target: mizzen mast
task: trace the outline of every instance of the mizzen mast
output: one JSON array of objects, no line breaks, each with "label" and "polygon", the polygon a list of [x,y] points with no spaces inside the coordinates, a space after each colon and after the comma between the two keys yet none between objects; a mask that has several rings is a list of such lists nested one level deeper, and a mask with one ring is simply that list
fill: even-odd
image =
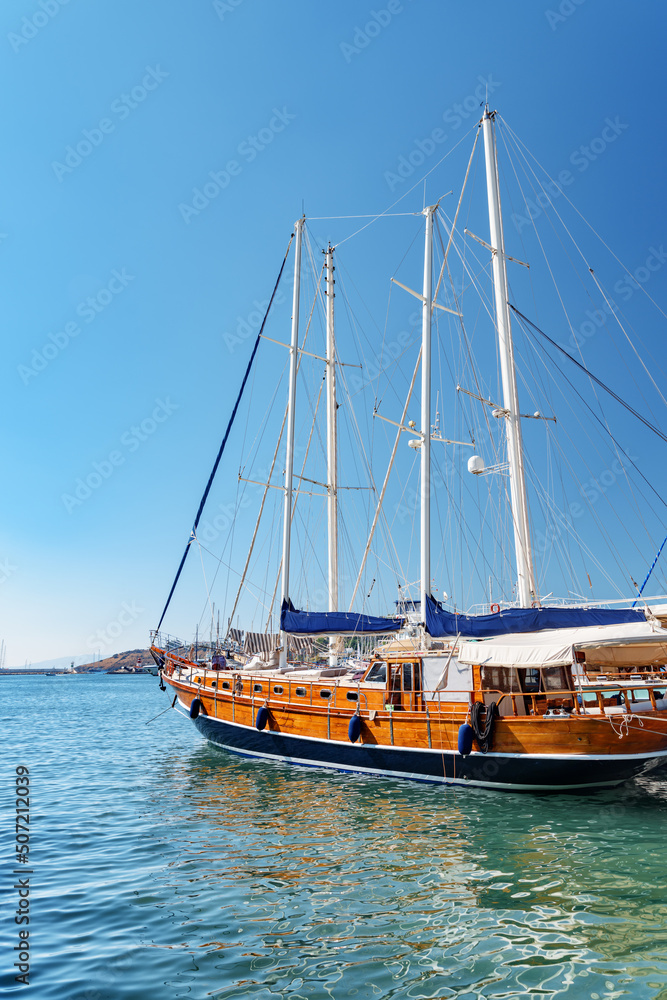
[{"label": "mizzen mast", "polygon": [[[286,451],[284,486],[283,542],[281,607],[289,600],[291,527],[293,499],[293,472],[296,388],[298,358],[301,252],[303,230],[305,219],[301,218],[295,224],[296,239],[291,336]],[[287,664],[287,633],[281,632],[280,666],[284,668]]]},{"label": "mizzen mast", "polygon": [[494,115],[487,107],[482,120],[485,149],[486,172],[496,318],[503,391],[503,410],[498,414],[505,419],[513,522],[518,581],[518,595],[520,607],[530,607],[537,597],[533,562],[526,490],[521,428],[508,296],[508,290],[495,132]]},{"label": "mizzen mast", "polygon": [[[329,596],[328,611],[333,612],[338,611],[338,458],[337,431],[336,366],[336,356],[334,322],[334,275],[333,254],[334,250],[329,242],[328,248],[325,252],[326,308],[326,379],[327,401],[327,469],[328,551],[328,588]],[[329,666],[336,667],[338,641],[332,636],[329,641]]]},{"label": "mizzen mast", "polygon": [[[430,548],[430,530],[431,526],[430,509],[431,474],[431,340],[432,316],[433,217],[438,205],[433,205],[424,209],[425,221],[425,244],[422,305],[421,390],[421,424],[420,513],[420,609],[422,620],[426,621],[427,597],[431,597]],[[427,634],[424,630],[424,642],[427,643]]]}]

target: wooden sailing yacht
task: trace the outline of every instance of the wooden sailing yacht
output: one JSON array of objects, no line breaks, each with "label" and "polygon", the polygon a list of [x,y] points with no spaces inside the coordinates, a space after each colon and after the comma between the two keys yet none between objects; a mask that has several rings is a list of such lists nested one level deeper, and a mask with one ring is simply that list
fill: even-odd
[{"label": "wooden sailing yacht", "polygon": [[[432,412],[431,401],[431,332],[433,309],[444,308],[433,296],[433,220],[437,205],[425,207],[424,289],[415,295],[421,301],[421,429],[417,432],[401,420],[398,430],[418,435],[412,444],[420,453],[420,600],[412,605],[418,616],[417,635],[404,636],[405,616],[381,618],[339,610],[338,596],[336,373],[333,248],[326,250],[327,407],[328,611],[295,610],[290,599],[290,547],[293,512],[295,406],[299,340],[300,271],[304,218],[296,222],[294,278],[283,506],[280,656],[250,663],[213,656],[201,658],[157,631],[153,632],[151,652],[180,710],[187,713],[203,736],[219,747],[252,757],[387,776],[515,790],[560,790],[610,787],[659,766],[667,756],[667,631],[644,610],[542,605],[534,573],[509,302],[493,111],[486,109],[481,124],[484,141],[496,323],[504,405],[495,413],[505,424],[518,595],[516,607],[479,616],[446,611],[431,594],[430,530]],[[337,643],[341,636],[382,635],[396,634],[376,648],[369,665],[363,669],[340,662]],[[289,638],[307,638],[329,636],[328,664],[322,668],[288,661]],[[189,541],[195,539],[210,480]],[[468,468],[480,472],[479,460],[473,458]]]}]

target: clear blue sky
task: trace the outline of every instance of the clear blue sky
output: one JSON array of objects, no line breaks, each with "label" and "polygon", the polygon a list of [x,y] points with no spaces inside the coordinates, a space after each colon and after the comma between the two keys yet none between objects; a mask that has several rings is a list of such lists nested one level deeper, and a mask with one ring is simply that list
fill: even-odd
[{"label": "clear blue sky", "polygon": [[[436,128],[448,128],[444,151],[478,115],[469,109],[482,79],[494,105],[553,175],[568,164],[572,152],[600,135],[608,117],[628,126],[586,170],[578,170],[569,195],[631,268],[667,239],[664,190],[664,50],[667,10],[661,0],[511,0],[413,0],[320,4],[307,0],[160,0],[86,3],[82,0],[5,0],[0,11],[3,154],[0,158],[0,269],[3,345],[0,636],[8,645],[7,663],[143,646],[157,619],[177,564],[248,353],[224,340],[270,291],[291,229],[303,203],[312,217],[382,211],[415,181],[391,180],[401,160]],[[62,499],[97,468],[101,484],[77,505]],[[211,182],[213,172],[225,190],[192,212],[194,191]],[[667,270],[651,276],[651,294],[665,307]],[[660,351],[666,329],[657,325],[645,337]],[[90,638],[118,621],[113,642]],[[655,445],[655,462],[664,465],[663,452]],[[332,235],[323,222],[317,232],[325,239]]]}]

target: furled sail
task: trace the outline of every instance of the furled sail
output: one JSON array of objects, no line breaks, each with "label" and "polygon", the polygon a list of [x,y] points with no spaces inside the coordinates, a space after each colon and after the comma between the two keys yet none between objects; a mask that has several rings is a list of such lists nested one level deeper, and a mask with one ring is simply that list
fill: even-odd
[{"label": "furled sail", "polygon": [[280,645],[280,633],[267,633],[245,632],[244,652],[249,654],[270,653],[277,649]]},{"label": "furled sail", "polygon": [[296,610],[290,602],[283,602],[281,613],[281,630],[290,634],[311,636],[316,635],[337,635],[380,634],[399,631],[405,619],[377,617],[351,612],[307,612]]},{"label": "furled sail", "polygon": [[627,609],[583,608],[563,607],[510,608],[493,614],[473,616],[448,612],[432,597],[427,596],[425,614],[426,631],[433,637],[456,636],[487,638],[504,634],[534,632],[551,629],[646,622],[644,612]]}]

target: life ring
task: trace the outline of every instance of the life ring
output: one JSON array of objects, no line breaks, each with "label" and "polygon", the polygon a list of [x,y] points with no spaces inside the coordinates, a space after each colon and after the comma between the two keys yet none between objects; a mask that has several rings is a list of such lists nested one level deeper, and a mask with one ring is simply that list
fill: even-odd
[{"label": "life ring", "polygon": [[499,613],[500,611],[500,606],[498,603],[494,603],[490,605],[490,611],[492,614]]},{"label": "life ring", "polygon": [[196,720],[203,708],[203,703],[199,698],[195,698],[191,703],[189,715],[192,720]]}]

